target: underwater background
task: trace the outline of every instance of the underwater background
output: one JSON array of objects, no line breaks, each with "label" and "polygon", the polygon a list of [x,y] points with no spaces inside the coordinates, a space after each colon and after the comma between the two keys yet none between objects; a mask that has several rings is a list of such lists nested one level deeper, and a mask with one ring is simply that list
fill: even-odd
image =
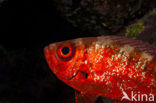
[{"label": "underwater background", "polygon": [[140,40],[144,41],[156,46],[156,0],[41,0],[0,0],[0,67],[0,103],[40,103],[44,102],[49,103],[74,103],[74,90],[58,79],[56,77],[50,70],[45,60],[43,52],[43,48],[50,43],[66,40],[82,37],[94,36],[107,35],[118,35]]}]

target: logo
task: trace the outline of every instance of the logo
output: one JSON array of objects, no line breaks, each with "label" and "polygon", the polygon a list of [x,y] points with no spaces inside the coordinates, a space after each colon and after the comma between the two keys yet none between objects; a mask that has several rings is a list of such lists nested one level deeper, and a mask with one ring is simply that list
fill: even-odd
[{"label": "logo", "polygon": [[123,95],[123,96],[121,100],[121,101],[125,100],[138,102],[136,101],[140,102],[141,101],[147,101],[145,102],[150,101],[154,101],[154,94],[150,93],[151,94],[141,94],[140,91],[134,92],[135,91],[131,91],[131,95],[129,97],[127,94],[123,89],[124,88],[121,88]]}]

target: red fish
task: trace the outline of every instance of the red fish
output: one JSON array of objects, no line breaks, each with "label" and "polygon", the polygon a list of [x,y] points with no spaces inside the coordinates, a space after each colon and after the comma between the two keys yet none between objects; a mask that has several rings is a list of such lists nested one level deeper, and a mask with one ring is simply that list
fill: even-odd
[{"label": "red fish", "polygon": [[110,98],[115,101],[121,102],[124,101],[136,102],[138,101],[147,102],[154,101],[156,94],[156,47],[150,45],[146,43],[139,41],[122,37],[114,36],[102,36],[100,37],[94,37],[80,38],[61,42],[53,43],[48,46],[44,48],[44,51],[47,62],[54,74],[61,80],[76,90],[75,98],[77,103],[95,103],[99,96]]}]

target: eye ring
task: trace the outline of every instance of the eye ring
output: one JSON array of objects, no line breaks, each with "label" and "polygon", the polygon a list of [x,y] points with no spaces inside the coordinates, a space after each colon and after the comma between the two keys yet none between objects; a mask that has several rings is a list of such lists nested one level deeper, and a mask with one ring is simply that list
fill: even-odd
[{"label": "eye ring", "polygon": [[64,44],[59,46],[58,47],[56,51],[58,58],[63,61],[67,61],[71,60],[75,53],[75,48],[73,44],[69,43],[68,44]]},{"label": "eye ring", "polygon": [[65,46],[61,48],[61,55],[64,57],[69,57],[67,56],[71,55],[72,51],[71,48],[67,47],[69,46]]}]

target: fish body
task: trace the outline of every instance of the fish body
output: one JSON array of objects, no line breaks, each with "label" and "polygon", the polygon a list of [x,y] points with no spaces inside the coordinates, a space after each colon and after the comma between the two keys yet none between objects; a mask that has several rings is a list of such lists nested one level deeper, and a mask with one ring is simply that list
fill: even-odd
[{"label": "fish body", "polygon": [[[102,36],[98,37],[94,37],[80,38],[61,42],[53,43],[48,46],[44,48],[45,57],[51,69],[57,77],[68,85],[72,87],[82,95],[92,95],[95,97],[100,96],[109,98],[121,101],[126,94],[129,97],[131,96],[132,91],[140,94],[138,95],[144,94],[156,96],[156,80],[155,82],[156,76],[156,48],[148,44],[138,41],[122,37],[114,36]],[[76,99],[76,103],[93,103],[97,100],[90,96],[90,102],[83,102],[77,95]],[[129,98],[125,98],[128,100]]]}]

